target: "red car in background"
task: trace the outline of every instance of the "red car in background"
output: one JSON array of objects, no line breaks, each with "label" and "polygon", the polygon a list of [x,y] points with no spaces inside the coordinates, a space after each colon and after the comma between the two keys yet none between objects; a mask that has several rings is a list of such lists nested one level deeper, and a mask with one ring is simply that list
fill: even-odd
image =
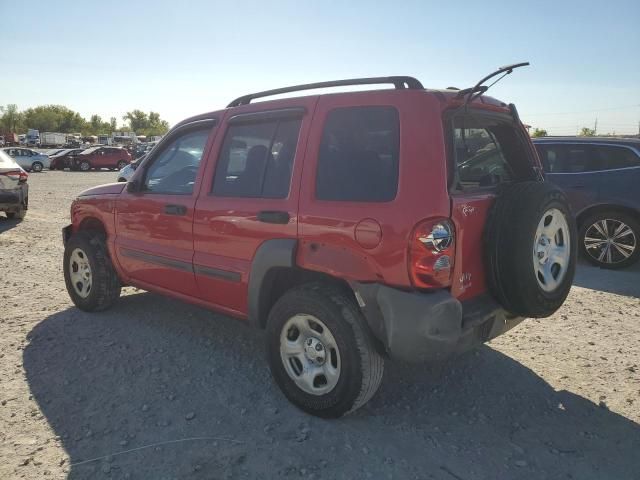
[{"label": "red car in background", "polygon": [[51,161],[50,166],[50,170],[61,170],[65,168],[72,168],[74,164],[74,160],[76,156],[86,149],[80,148],[75,149],[66,149],[61,151],[50,157]]},{"label": "red car in background", "polygon": [[117,147],[100,146],[87,149],[76,156],[74,160],[74,169],[78,169],[82,171],[88,171],[91,169],[96,169],[107,168],[120,170],[130,163],[132,159],[131,154],[123,148]]}]

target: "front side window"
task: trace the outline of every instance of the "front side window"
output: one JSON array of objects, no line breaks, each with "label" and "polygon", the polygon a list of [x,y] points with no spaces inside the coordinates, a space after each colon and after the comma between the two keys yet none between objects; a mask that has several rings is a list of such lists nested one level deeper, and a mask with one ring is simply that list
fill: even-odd
[{"label": "front side window", "polygon": [[546,173],[583,173],[596,171],[600,169],[598,160],[592,146],[588,145],[559,145],[542,145],[537,149],[539,150],[544,169]]},{"label": "front side window", "polygon": [[176,194],[192,194],[198,169],[211,128],[207,127],[201,129],[188,131],[177,136],[156,155],[145,174],[144,191],[151,193]]},{"label": "front side window", "polygon": [[217,164],[212,193],[218,196],[274,198],[287,198],[289,191],[292,171],[301,123],[301,119],[284,119],[253,123],[229,125]]},{"label": "front side window", "polygon": [[396,196],[398,185],[400,135],[399,130],[399,114],[395,108],[383,106],[337,108],[328,114],[324,127],[318,158],[316,181],[316,198],[320,200],[370,202],[387,202],[393,200]]}]

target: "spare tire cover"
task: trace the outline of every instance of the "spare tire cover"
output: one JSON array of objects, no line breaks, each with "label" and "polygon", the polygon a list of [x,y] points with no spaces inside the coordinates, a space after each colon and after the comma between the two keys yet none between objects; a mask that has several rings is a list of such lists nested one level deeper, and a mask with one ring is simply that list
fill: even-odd
[{"label": "spare tire cover", "polygon": [[540,318],[550,316],[563,304],[570,290],[575,273],[577,250],[577,239],[576,222],[563,192],[551,184],[540,180],[503,185],[500,189],[488,217],[485,229],[485,261],[488,285],[492,294],[508,312],[521,316]]}]

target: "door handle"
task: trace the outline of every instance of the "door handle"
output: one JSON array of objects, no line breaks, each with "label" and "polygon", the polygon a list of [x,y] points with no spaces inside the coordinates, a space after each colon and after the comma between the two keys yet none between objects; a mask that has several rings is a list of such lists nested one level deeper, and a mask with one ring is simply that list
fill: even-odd
[{"label": "door handle", "polygon": [[290,216],[288,212],[284,211],[260,211],[257,215],[258,221],[266,223],[282,224],[286,224],[290,221]]},{"label": "door handle", "polygon": [[165,205],[164,209],[164,213],[170,215],[174,215],[181,216],[186,215],[187,211],[187,207],[183,205],[179,205],[169,204],[170,205]]}]

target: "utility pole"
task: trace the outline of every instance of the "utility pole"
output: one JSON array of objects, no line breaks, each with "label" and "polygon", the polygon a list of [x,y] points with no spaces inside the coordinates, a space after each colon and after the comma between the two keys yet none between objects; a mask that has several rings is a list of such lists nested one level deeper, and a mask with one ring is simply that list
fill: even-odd
[{"label": "utility pole", "polygon": [[594,135],[597,135],[597,125],[598,121],[597,116],[595,120],[594,131]]}]

